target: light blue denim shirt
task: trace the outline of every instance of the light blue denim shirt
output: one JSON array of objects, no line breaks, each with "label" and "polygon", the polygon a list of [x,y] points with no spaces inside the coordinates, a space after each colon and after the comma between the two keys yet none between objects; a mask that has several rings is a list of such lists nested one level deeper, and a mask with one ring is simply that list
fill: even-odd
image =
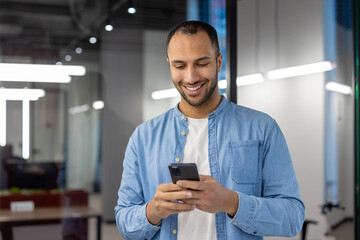
[{"label": "light blue denim shirt", "polygon": [[[290,155],[283,135],[276,122],[266,114],[234,104],[224,98],[216,110],[208,115],[208,134],[209,138],[208,151],[211,175],[225,187],[237,192],[239,196],[238,211],[232,219],[224,212],[216,213],[216,231],[218,240],[233,239],[249,240],[254,239],[262,239],[262,236],[295,236],[300,230],[304,220],[304,205],[300,197],[299,190]],[[177,239],[177,213],[163,219],[159,226],[154,226],[149,223],[146,217],[146,204],[153,198],[159,184],[171,182],[168,165],[182,159],[187,135],[187,118],[176,107],[136,128],[129,141],[125,155],[124,164],[124,169],[120,188],[118,192],[118,201],[115,207],[115,213],[117,225],[120,232],[126,239],[159,239],[163,240]]]}]

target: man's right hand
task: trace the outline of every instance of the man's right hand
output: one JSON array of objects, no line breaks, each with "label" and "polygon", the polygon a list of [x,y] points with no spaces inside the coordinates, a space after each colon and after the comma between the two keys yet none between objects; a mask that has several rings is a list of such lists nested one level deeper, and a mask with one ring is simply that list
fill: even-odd
[{"label": "man's right hand", "polygon": [[148,202],[146,209],[146,215],[148,220],[151,224],[155,225],[159,224],[162,218],[165,218],[172,214],[184,212],[188,212],[194,210],[196,206],[189,204],[184,203],[174,202],[174,200],[188,199],[192,197],[191,192],[184,188],[172,183],[166,184],[160,184],[158,187],[153,199]]}]

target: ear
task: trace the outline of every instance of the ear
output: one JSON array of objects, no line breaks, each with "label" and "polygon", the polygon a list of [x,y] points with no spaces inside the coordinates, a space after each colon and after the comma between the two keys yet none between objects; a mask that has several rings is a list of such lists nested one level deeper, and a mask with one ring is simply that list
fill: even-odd
[{"label": "ear", "polygon": [[166,60],[169,64],[169,58],[167,56]]},{"label": "ear", "polygon": [[223,60],[223,56],[222,53],[219,53],[218,57],[217,58],[217,67],[218,67],[217,71],[220,72],[221,70]]}]

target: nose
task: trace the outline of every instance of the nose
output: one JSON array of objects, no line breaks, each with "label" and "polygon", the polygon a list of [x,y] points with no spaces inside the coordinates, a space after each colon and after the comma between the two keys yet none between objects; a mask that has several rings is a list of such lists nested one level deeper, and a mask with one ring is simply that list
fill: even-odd
[{"label": "nose", "polygon": [[193,66],[189,66],[187,69],[185,74],[186,74],[184,79],[186,83],[191,84],[193,84],[200,80],[200,77],[197,71]]}]

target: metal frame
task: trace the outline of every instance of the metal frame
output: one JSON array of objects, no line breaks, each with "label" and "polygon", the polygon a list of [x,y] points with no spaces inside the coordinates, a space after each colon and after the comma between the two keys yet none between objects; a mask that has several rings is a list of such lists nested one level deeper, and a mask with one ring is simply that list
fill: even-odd
[{"label": "metal frame", "polygon": [[360,178],[360,127],[360,118],[359,86],[359,78],[360,68],[359,64],[360,58],[360,54],[359,45],[360,41],[359,36],[360,32],[359,11],[359,0],[353,0],[352,8],[353,16],[353,27],[354,67],[354,113],[355,118],[354,121],[355,134],[354,163],[354,206],[354,210],[355,227],[354,225],[355,233],[355,239],[360,240]]},{"label": "metal frame", "polygon": [[226,32],[227,30],[226,39],[226,78],[228,81],[227,92],[227,96],[228,100],[237,104],[237,88],[236,84],[237,72],[237,0],[226,0]]}]

